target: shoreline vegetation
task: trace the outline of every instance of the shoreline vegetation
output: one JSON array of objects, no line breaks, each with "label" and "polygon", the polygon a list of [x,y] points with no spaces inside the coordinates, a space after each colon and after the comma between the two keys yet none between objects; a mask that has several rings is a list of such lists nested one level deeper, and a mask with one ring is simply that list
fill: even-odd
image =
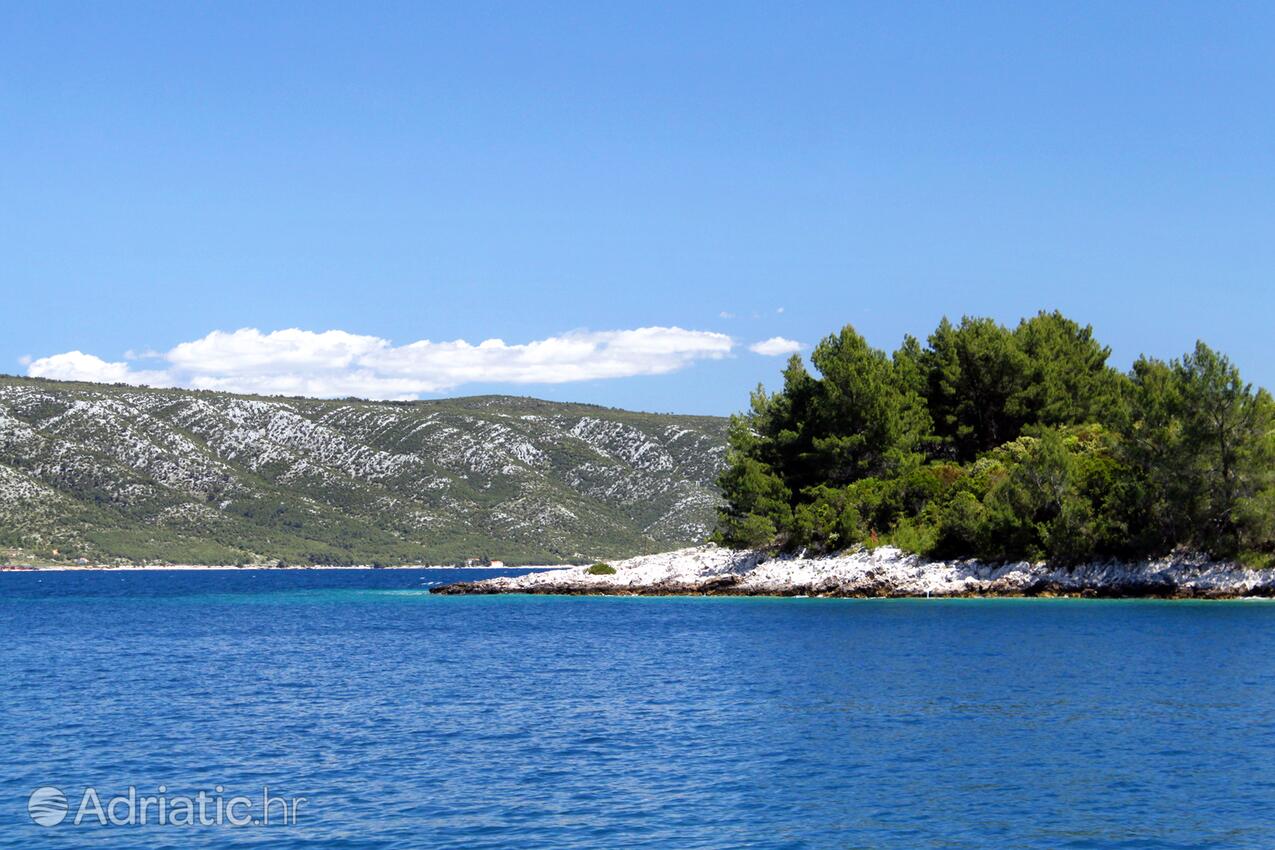
[{"label": "shoreline vegetation", "polygon": [[1230,360],[1200,341],[1192,352],[1169,362],[1141,356],[1126,373],[1107,364],[1111,351],[1091,331],[1057,312],[1041,312],[1011,329],[985,318],[944,319],[925,343],[908,336],[893,354],[872,348],[851,325],[824,339],[811,354],[812,373],[797,354],[787,363],[780,392],[754,391],[749,410],[731,421],[726,469],[718,480],[724,499],[710,547],[620,562],[615,575],[589,576],[570,571],[547,577],[456,584],[435,593],[496,592],[854,596],[1069,595],[1216,598],[1275,595],[1275,408],[1270,393],[1244,382]]},{"label": "shoreline vegetation", "polygon": [[944,319],[925,344],[909,336],[892,356],[873,348],[849,325],[823,340],[812,353],[813,374],[796,355],[788,363],[781,392],[755,391],[749,412],[732,420],[726,469],[719,481],[725,501],[713,539],[730,547],[826,553],[886,545],[935,560],[975,559],[988,563],[1047,561],[1056,565],[1153,560],[1183,551],[1265,567],[1275,561],[1275,403],[1268,392],[1246,383],[1230,360],[1200,341],[1192,352],[1168,362],[1141,356],[1127,374],[1107,365],[1110,349],[1095,341],[1092,330],[1059,314],[1042,312],[1010,329],[988,319],[965,317],[958,326]]}]

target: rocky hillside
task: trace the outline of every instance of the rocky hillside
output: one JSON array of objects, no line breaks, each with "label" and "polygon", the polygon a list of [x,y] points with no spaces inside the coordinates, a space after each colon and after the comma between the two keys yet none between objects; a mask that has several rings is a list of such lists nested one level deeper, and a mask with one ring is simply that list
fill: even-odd
[{"label": "rocky hillside", "polygon": [[665,550],[703,539],[710,527],[718,497],[713,482],[723,463],[726,421],[718,418],[634,413],[598,407],[494,396],[418,402],[331,401],[71,383],[0,376],[0,556],[15,560],[164,561],[202,563],[360,563],[447,562],[483,556],[512,563],[575,560]]}]

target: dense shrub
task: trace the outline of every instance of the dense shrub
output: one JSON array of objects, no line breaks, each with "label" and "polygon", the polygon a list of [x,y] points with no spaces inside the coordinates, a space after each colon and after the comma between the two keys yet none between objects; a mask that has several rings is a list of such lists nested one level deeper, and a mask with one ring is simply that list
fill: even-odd
[{"label": "dense shrub", "polygon": [[606,563],[598,562],[587,568],[586,573],[592,575],[614,575],[616,572],[615,568]]}]

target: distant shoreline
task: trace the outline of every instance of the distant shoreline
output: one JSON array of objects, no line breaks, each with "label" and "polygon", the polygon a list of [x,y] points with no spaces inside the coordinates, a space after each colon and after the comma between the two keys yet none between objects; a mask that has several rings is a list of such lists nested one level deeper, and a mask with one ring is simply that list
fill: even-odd
[{"label": "distant shoreline", "polygon": [[[497,395],[405,402],[268,396],[0,376],[0,434],[7,450],[0,471],[0,563],[60,568],[134,566],[233,568],[241,564],[360,567],[500,561],[507,565],[560,565],[596,552],[642,552],[691,544],[707,535],[714,522],[729,420],[724,417],[677,416]],[[558,522],[560,508],[573,511],[571,522]]]}]

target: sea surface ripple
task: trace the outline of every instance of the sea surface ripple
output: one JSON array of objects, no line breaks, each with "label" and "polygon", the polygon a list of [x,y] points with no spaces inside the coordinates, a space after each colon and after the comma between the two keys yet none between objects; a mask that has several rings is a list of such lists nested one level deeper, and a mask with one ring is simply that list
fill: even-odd
[{"label": "sea surface ripple", "polygon": [[[0,574],[0,847],[231,848],[854,848],[1275,848],[1275,604],[1051,600],[838,600],[681,598],[431,597],[430,584],[474,577],[472,571],[49,572]],[[295,825],[228,827],[36,825],[27,812],[28,795],[43,785],[62,789],[74,810],[89,785],[105,800],[132,785],[140,794],[209,792],[306,797]]]}]

